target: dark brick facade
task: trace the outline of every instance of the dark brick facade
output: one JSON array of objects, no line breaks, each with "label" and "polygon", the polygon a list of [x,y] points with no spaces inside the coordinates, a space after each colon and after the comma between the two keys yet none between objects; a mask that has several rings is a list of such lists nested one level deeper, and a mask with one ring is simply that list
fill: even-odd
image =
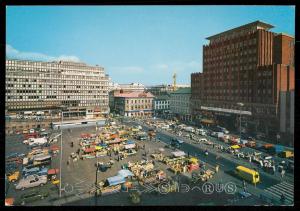
[{"label": "dark brick facade", "polygon": [[196,119],[199,117],[209,115],[216,117],[215,113],[201,110],[201,106],[206,106],[220,108],[239,110],[238,102],[242,102],[244,105],[242,110],[251,111],[253,115],[242,117],[249,123],[253,123],[256,130],[263,127],[263,132],[269,133],[271,130],[279,132],[280,117],[279,113],[280,97],[280,92],[289,92],[294,90],[295,81],[294,74],[294,38],[287,35],[274,33],[269,31],[274,26],[258,21],[252,23],[209,37],[210,44],[203,46],[203,73],[191,73],[191,88],[192,92],[191,101],[191,107],[192,113]]}]

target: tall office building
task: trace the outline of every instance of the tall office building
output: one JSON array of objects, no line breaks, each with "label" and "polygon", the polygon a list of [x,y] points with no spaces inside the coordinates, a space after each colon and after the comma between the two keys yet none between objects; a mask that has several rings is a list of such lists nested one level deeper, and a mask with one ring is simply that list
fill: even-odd
[{"label": "tall office building", "polygon": [[68,116],[99,117],[109,112],[108,107],[108,78],[104,72],[104,68],[97,66],[90,66],[84,63],[60,61],[46,62],[22,60],[14,60],[8,59],[6,62],[6,98],[5,107],[8,112],[17,112],[40,110],[47,112],[56,111],[63,109],[70,112]]},{"label": "tall office building", "polygon": [[[192,91],[191,102],[192,114],[197,119],[214,120],[226,125],[239,125],[239,117],[241,109],[242,111],[242,125],[249,130],[255,132],[260,131],[273,136],[280,132],[281,135],[293,135],[294,131],[294,85],[295,81],[294,74],[294,38],[288,35],[280,33],[279,34],[269,31],[274,26],[260,21],[257,21],[208,37],[209,44],[203,46],[203,73],[193,73],[191,76],[191,85]],[[242,107],[238,105],[237,103],[242,103]]]}]

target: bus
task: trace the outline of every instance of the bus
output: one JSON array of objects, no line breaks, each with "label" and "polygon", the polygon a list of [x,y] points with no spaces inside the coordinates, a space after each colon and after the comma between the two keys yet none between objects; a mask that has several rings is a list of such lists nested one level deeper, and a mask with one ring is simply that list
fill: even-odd
[{"label": "bus", "polygon": [[250,182],[251,183],[255,184],[260,182],[260,177],[258,172],[256,171],[243,166],[237,166],[235,170],[235,174],[246,181]]}]

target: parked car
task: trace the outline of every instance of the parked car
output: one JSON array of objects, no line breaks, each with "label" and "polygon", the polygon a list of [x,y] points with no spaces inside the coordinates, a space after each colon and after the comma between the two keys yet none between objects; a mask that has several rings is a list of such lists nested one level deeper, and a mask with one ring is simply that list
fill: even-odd
[{"label": "parked car", "polygon": [[15,182],[19,179],[20,173],[19,171],[14,171],[16,172],[10,172],[6,174],[9,182]]},{"label": "parked car", "polygon": [[40,171],[40,168],[38,167],[30,168],[24,167],[22,171],[23,176],[36,173],[36,172]]},{"label": "parked car", "polygon": [[16,189],[18,190],[22,189],[23,191],[24,189],[38,186],[42,186],[46,184],[47,182],[47,176],[43,175],[44,176],[33,175],[31,175],[27,177],[20,180],[18,184],[16,185]]},{"label": "parked car", "polygon": [[39,200],[43,200],[45,198],[49,196],[49,192],[44,190],[43,191],[41,190],[37,190],[39,191],[34,191],[21,195],[20,199],[18,200],[16,200],[15,204],[18,205],[25,205],[25,204]]},{"label": "parked car", "polygon": [[30,172],[24,175],[24,177],[27,177],[31,175],[39,175],[37,176],[47,175],[48,173],[48,168],[46,167],[44,168],[42,168],[35,172]]},{"label": "parked car", "polygon": [[36,131],[34,129],[30,129],[29,132],[30,133],[34,133]]}]

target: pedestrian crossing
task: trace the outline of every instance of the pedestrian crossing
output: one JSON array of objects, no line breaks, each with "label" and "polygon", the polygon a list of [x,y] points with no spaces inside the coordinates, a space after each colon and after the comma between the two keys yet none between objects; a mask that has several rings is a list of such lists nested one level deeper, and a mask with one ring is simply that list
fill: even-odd
[{"label": "pedestrian crossing", "polygon": [[285,195],[287,201],[291,203],[294,203],[294,184],[286,183],[288,182],[282,182],[265,189],[266,192],[270,194],[275,198],[279,200],[281,199],[281,195],[284,194],[284,197]]}]

